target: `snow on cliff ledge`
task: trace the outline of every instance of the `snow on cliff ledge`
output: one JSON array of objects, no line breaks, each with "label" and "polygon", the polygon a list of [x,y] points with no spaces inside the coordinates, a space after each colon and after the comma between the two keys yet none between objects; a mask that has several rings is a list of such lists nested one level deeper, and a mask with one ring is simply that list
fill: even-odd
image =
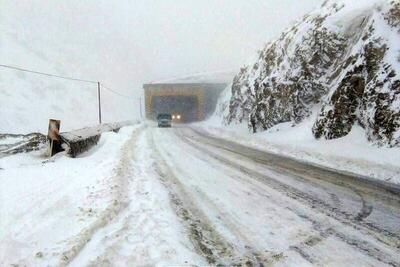
[{"label": "snow on cliff ledge", "polygon": [[334,139],[347,136],[355,125],[361,126],[368,140],[378,145],[396,146],[400,144],[400,1],[375,0],[361,1],[342,0],[338,1],[328,0],[317,10],[304,17],[302,21],[283,33],[278,40],[269,43],[260,51],[258,59],[253,64],[243,68],[235,78],[227,94],[228,101],[221,103],[220,108],[226,124],[245,122],[255,132],[267,130],[278,124],[290,122],[296,126],[306,118],[314,120],[310,130],[316,138]]}]

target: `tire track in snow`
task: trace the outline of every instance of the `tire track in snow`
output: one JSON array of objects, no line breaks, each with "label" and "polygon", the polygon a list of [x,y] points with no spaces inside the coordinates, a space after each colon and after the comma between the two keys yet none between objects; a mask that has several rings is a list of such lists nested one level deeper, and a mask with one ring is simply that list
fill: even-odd
[{"label": "tire track in snow", "polygon": [[[371,205],[366,201],[365,197],[368,193],[356,188],[351,185],[340,183],[341,187],[343,188],[352,190],[360,199],[361,204],[360,209],[356,214],[349,213],[340,209],[336,206],[332,206],[314,197],[280,181],[258,172],[255,172],[262,181],[268,181],[279,188],[291,191],[297,195],[296,197],[302,199],[308,199],[309,204],[320,202],[321,210],[323,212],[328,212],[334,215],[338,219],[342,220],[342,222],[347,224],[351,222],[354,228],[358,230],[362,228],[366,230],[381,242],[390,246],[400,248],[400,234],[385,229],[371,222],[362,221],[369,216],[369,211],[373,211],[367,206]],[[216,148],[221,151],[234,154],[246,159],[257,163],[262,166],[266,164],[263,160],[250,158],[247,156],[237,151],[220,146],[215,144],[192,139],[182,135],[183,138],[192,144],[196,145],[194,142],[208,146],[214,149]],[[225,162],[227,164],[240,169],[248,174],[253,173],[253,170],[248,170],[244,167],[238,166],[237,163],[230,160],[228,158],[219,156],[218,154],[206,149],[202,146],[197,145],[198,149],[199,149],[206,153],[212,154],[215,158]],[[400,203],[398,197],[394,196],[380,196],[384,201],[393,202],[397,208]],[[355,219],[361,214],[363,214],[361,219]],[[292,176],[292,170],[287,174]],[[197,134],[196,130],[190,129],[196,133]]]},{"label": "tire track in snow", "polygon": [[[256,260],[257,265],[263,266],[268,265],[273,263],[282,256],[281,252],[276,253],[271,251],[263,250],[258,250],[254,248],[254,244],[250,241],[238,226],[240,225],[240,222],[236,222],[227,216],[223,216],[224,213],[222,209],[215,204],[205,193],[200,190],[196,190],[201,197],[203,204],[205,204],[211,209],[215,211],[219,214],[222,214],[221,218],[221,223],[238,239],[237,243],[238,242],[242,243],[242,247],[246,250],[247,255],[252,255]],[[236,179],[243,182],[243,179],[234,177],[233,179]]]},{"label": "tire track in snow", "polygon": [[130,164],[130,160],[132,152],[132,147],[135,143],[138,135],[144,126],[140,126],[135,128],[129,140],[123,145],[120,158],[118,163],[114,169],[114,173],[111,179],[115,184],[111,187],[113,200],[111,202],[104,210],[95,221],[85,228],[76,236],[71,240],[68,241],[67,245],[69,248],[63,252],[60,260],[58,266],[66,266],[74,260],[75,258],[83,249],[91,239],[94,234],[100,229],[104,227],[117,217],[119,213],[127,207],[127,203],[124,201],[127,196],[127,189],[128,177],[131,173]]},{"label": "tire track in snow", "polygon": [[158,265],[169,266],[173,264],[193,261],[205,265],[205,260],[194,251],[189,239],[182,235],[183,231],[179,224],[179,220],[171,206],[167,190],[160,180],[154,169],[154,161],[151,150],[147,141],[147,130],[141,131],[134,146],[128,145],[132,152],[129,158],[132,170],[128,180],[128,206],[111,222],[97,232],[76,259],[72,262],[72,266],[153,266]]},{"label": "tire track in snow", "polygon": [[355,220],[359,221],[363,221],[366,218],[371,214],[373,210],[373,206],[366,201],[365,197],[363,197],[363,193],[362,192],[358,190],[354,190],[357,195],[361,198],[362,203],[362,207],[358,214],[355,216]]},{"label": "tire track in snow", "polygon": [[[296,244],[290,246],[289,249],[296,252],[307,261],[312,264],[318,264],[322,266],[317,259],[308,253],[307,249],[314,246],[323,241],[332,235],[330,226],[327,230],[322,230],[323,226],[318,224],[314,221],[308,220],[308,216],[304,216],[303,214],[298,212],[291,209],[289,204],[283,205],[277,202],[272,198],[268,196],[268,201],[274,203],[283,208],[286,208],[290,210],[298,216],[304,219],[307,218],[307,221],[311,222],[314,230],[315,230],[320,234],[316,235],[312,235],[303,242]],[[238,176],[233,173],[229,176],[232,178],[240,182],[244,182],[253,185],[258,194],[265,197],[263,193],[261,188],[264,183],[258,184],[260,183],[257,179],[249,178],[253,175],[247,171],[248,170],[239,166],[235,166],[238,168],[234,168],[230,165],[225,165],[229,168],[227,170],[239,169],[239,171],[243,174]],[[253,252],[253,255],[256,256],[259,261],[268,264],[272,263],[277,260],[284,257],[284,252],[276,253],[265,253]],[[186,142],[189,142],[185,136],[179,135],[186,144],[193,148],[194,148],[198,155],[197,156],[201,158],[205,161],[209,162],[209,158],[207,159],[204,155],[210,156],[209,153],[205,153],[197,147],[196,147],[191,143]],[[231,229],[235,229],[234,224],[230,224],[226,225]],[[244,236],[236,231],[232,231],[240,237]],[[203,200],[207,197],[203,193]],[[211,157],[215,160],[215,157]],[[225,225],[227,223],[224,221]]]},{"label": "tire track in snow", "polygon": [[[350,226],[359,231],[366,230],[379,241],[396,249],[398,240],[391,232],[388,237],[393,238],[389,244],[383,239],[379,237],[379,233],[386,235],[386,232],[380,229],[376,229],[369,224],[362,224],[362,219],[357,219],[359,214],[363,214],[368,217],[370,209],[365,209],[366,204],[363,200],[363,205],[357,216],[341,211],[336,208],[331,206],[320,200],[316,199],[310,195],[290,186],[256,171],[250,169],[242,165],[237,165],[237,163],[230,160],[226,157],[223,157],[216,153],[212,152],[183,135],[180,135],[183,141],[200,151],[206,154],[226,165],[239,170],[249,176],[264,183],[272,188],[281,192],[291,198],[299,201],[309,206],[330,217],[334,218],[341,223],[345,225]],[[333,229],[329,228],[329,231],[321,231],[320,223],[303,214],[298,214],[298,211],[293,211],[301,217],[311,222],[320,233],[320,236],[325,238],[332,234],[347,244],[358,249],[362,253],[374,258],[380,262],[393,266],[399,266],[400,262],[371,243],[366,241],[352,238],[352,237]],[[300,245],[291,247],[311,263],[315,261],[304,250],[304,245]]]},{"label": "tire track in snow", "polygon": [[212,223],[208,220],[206,215],[199,209],[172,170],[163,158],[163,154],[154,142],[154,136],[149,136],[149,141],[155,154],[154,156],[157,160],[155,167],[159,175],[161,180],[169,190],[171,199],[177,214],[181,218],[182,222],[188,230],[190,238],[199,253],[211,264],[227,266],[263,266],[255,254],[248,251],[244,253],[237,251],[235,246],[231,244],[220,234],[212,227]]}]

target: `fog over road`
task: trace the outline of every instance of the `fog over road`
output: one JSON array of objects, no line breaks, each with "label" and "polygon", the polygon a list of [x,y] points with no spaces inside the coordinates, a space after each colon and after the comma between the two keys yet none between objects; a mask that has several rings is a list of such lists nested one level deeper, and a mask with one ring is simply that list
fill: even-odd
[{"label": "fog over road", "polygon": [[[200,131],[184,126],[162,129],[149,125],[141,130],[139,154],[146,151],[147,156],[135,156],[136,161],[147,161],[148,166],[142,171],[152,173],[149,177],[156,178],[167,190],[170,204],[182,228],[182,232],[190,241],[191,245],[188,249],[210,264],[275,265],[345,266],[349,264],[356,264],[362,266],[400,266],[400,198],[398,193],[383,189],[348,176],[248,148],[223,140],[208,136]],[[97,256],[97,264],[105,259],[121,258],[117,248],[110,245],[101,256]],[[86,260],[93,262],[93,255]],[[123,229],[121,236],[126,235]],[[87,246],[90,250],[90,241]],[[102,246],[98,244],[92,247]]]}]

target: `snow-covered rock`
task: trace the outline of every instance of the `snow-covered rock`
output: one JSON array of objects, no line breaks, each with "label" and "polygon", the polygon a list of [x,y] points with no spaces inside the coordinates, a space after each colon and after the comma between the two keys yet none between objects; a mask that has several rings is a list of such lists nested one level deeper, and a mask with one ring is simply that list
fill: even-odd
[{"label": "snow-covered rock", "polygon": [[347,135],[356,122],[364,128],[368,140],[381,145],[395,146],[400,144],[400,52],[400,1],[375,0],[361,1],[339,0],[328,0],[317,10],[304,17],[302,21],[283,33],[278,40],[269,43],[260,52],[257,61],[253,64],[243,68],[235,78],[228,94],[230,94],[229,105],[225,103],[224,119],[225,123],[246,122],[254,132],[268,129],[280,123],[287,122],[299,123],[309,116],[316,107],[321,108],[311,130],[316,138],[334,139]]}]

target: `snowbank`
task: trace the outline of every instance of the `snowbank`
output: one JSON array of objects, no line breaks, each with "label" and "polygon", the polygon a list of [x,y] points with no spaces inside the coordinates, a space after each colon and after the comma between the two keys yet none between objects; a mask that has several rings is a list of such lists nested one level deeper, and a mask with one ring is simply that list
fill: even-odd
[{"label": "snowbank", "polygon": [[253,134],[248,132],[247,123],[226,125],[222,125],[220,116],[213,116],[210,120],[193,125],[213,135],[231,140],[235,142],[262,150],[286,156],[314,164],[335,169],[341,171],[350,172],[358,175],[381,180],[392,183],[400,184],[400,148],[389,148],[379,147],[368,142],[364,131],[359,126],[355,126],[349,135],[342,138],[331,140],[317,140],[314,138],[310,127],[313,123],[315,115],[294,126],[292,123],[280,124],[264,132]]},{"label": "snowbank", "polygon": [[118,165],[120,151],[125,143],[140,126],[136,126],[123,128],[119,133],[108,132],[103,134],[97,147],[78,159],[67,157],[61,153],[48,161],[43,155],[44,151],[18,154],[0,159],[0,265],[5,266],[16,264],[31,266],[46,265],[55,266],[68,261],[72,251],[76,250],[81,244],[87,242],[86,235],[97,225],[107,218],[104,214],[110,214],[120,207],[120,186],[114,174],[114,167]]},{"label": "snowbank", "polygon": [[171,266],[192,260],[201,264],[205,264],[204,260],[196,254],[177,216],[172,208],[169,193],[154,170],[154,162],[151,149],[147,145],[148,138],[144,130],[144,123],[122,128],[118,133],[110,132],[103,133],[97,146],[76,158],[70,158],[61,152],[49,160],[42,156],[43,150],[0,158],[0,266],[99,266],[110,265],[125,266],[129,265],[150,266],[160,265]]}]

